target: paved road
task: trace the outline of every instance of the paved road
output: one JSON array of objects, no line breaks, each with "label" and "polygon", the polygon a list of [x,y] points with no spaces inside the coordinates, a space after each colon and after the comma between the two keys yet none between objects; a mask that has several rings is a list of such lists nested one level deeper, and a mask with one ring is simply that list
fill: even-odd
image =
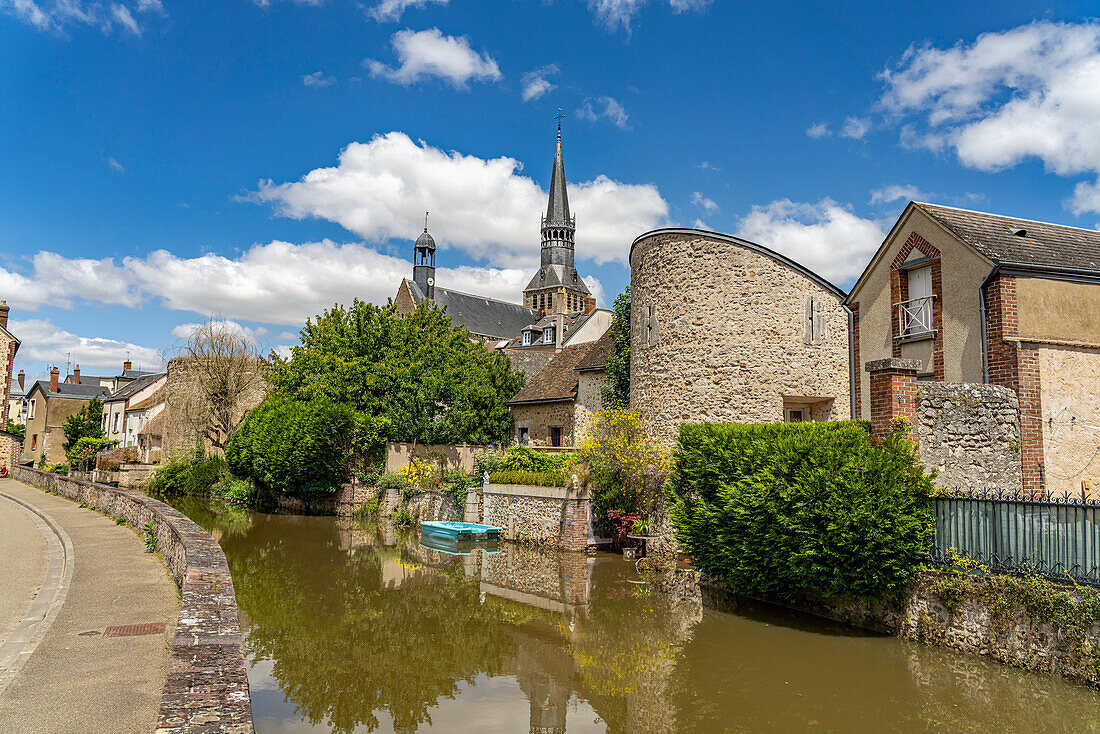
[{"label": "paved road", "polygon": [[[179,609],[175,587],[160,559],[144,552],[144,544],[134,531],[97,512],[9,479],[0,481],[0,734],[91,732],[106,734],[155,731],[161,689],[167,674],[169,642]],[[136,636],[104,637],[107,626],[165,623],[165,632]],[[25,648],[12,663],[13,649],[17,648]],[[16,670],[14,678],[4,674],[12,668]]]}]

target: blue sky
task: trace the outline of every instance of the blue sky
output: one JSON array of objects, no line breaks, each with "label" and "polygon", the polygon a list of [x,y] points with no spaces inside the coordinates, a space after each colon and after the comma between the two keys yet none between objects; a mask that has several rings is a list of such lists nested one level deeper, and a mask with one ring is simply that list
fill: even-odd
[{"label": "blue sky", "polygon": [[577,225],[577,266],[606,304],[627,284],[629,243],[646,229],[673,224],[736,233],[790,255],[842,286],[849,286],[909,198],[1095,228],[1100,218],[1100,26],[1090,19],[1096,5],[1077,3],[930,3],[911,5],[643,0],[364,0],[174,2],[170,0],[0,0],[0,296],[12,305],[12,329],[24,342],[16,365],[36,377],[71,354],[86,373],[111,370],[126,357],[150,367],[196,322],[213,314],[239,322],[267,348],[289,344],[304,319],[336,301],[387,299],[410,267],[410,246],[428,209],[442,285],[516,301],[538,258],[538,222],[550,173],[557,108],[562,107],[567,176]]}]

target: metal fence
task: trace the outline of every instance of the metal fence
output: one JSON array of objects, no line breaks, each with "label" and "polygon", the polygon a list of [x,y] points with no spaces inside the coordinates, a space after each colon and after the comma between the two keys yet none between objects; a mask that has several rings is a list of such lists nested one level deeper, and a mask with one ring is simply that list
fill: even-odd
[{"label": "metal fence", "polygon": [[1029,571],[1065,581],[1068,576],[1080,583],[1100,586],[1100,501],[1069,494],[1037,498],[1021,493],[953,494],[935,499],[936,530],[931,556],[934,562],[950,563],[952,551],[986,565],[993,571]]}]

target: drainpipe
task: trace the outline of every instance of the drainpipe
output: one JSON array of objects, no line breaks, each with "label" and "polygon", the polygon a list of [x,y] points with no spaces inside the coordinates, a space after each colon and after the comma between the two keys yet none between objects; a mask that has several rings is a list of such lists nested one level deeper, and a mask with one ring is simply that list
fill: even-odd
[{"label": "drainpipe", "polygon": [[843,301],[841,305],[847,315],[848,323],[849,374],[850,410],[850,416],[853,420],[858,419],[856,412],[856,395],[857,385],[856,380],[860,378],[858,367],[855,362],[855,343],[854,338],[855,319],[853,311]]}]

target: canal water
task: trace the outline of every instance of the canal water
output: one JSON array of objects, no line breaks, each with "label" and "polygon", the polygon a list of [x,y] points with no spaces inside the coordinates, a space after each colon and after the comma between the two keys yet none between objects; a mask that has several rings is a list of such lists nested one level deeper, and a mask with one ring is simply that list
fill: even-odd
[{"label": "canal water", "polygon": [[761,605],[718,611],[671,599],[644,584],[631,563],[612,553],[566,554],[501,544],[497,552],[454,555],[421,546],[414,532],[399,533],[357,520],[261,514],[182,497],[172,503],[213,534],[228,558],[240,607],[256,732],[570,732],[1100,732],[1100,693],[968,656],[850,630]]}]

